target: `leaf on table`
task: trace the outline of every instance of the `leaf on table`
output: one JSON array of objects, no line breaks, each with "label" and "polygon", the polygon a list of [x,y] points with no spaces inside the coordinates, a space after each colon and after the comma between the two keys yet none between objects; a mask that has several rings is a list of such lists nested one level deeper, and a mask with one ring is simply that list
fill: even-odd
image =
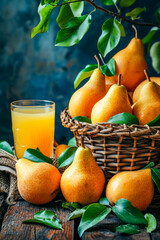
[{"label": "leaf on table", "polygon": [[120,114],[115,115],[108,120],[109,123],[124,124],[128,125],[129,126],[133,124],[137,124],[138,125],[139,123],[138,118],[132,114],[124,112],[122,113],[118,113]]},{"label": "leaf on table", "polygon": [[148,123],[146,124],[149,126],[160,126],[160,113],[156,118]]},{"label": "leaf on table", "polygon": [[15,156],[12,150],[12,148],[10,144],[6,141],[0,141],[0,149],[4,150],[5,151],[14,156]]},{"label": "leaf on table", "polygon": [[71,147],[65,150],[65,151],[61,153],[58,159],[58,162],[59,168],[70,165],[73,161],[74,159],[75,153],[77,149],[77,147]]},{"label": "leaf on table", "polygon": [[105,197],[104,198],[100,198],[99,203],[106,206],[110,206],[109,200]]},{"label": "leaf on table", "polygon": [[63,202],[62,205],[62,207],[70,210],[73,211],[77,209],[81,209],[83,207],[81,205],[75,202],[70,202],[72,203],[68,202]]},{"label": "leaf on table", "polygon": [[103,56],[104,57],[113,49],[117,46],[120,40],[121,31],[120,30],[120,25],[118,21],[119,20],[114,19],[110,18],[112,19],[107,19],[104,23],[102,27],[102,33],[98,40],[98,49]]},{"label": "leaf on table", "polygon": [[114,76],[115,74],[115,61],[112,57],[108,62],[108,63],[100,67],[101,70],[104,75],[109,76]]},{"label": "leaf on table", "polygon": [[116,226],[116,231],[120,232],[121,233],[125,233],[130,235],[139,233],[140,231],[140,229],[138,225],[135,225],[127,224],[125,225],[121,225],[117,227]]},{"label": "leaf on table", "polygon": [[58,16],[56,20],[60,28],[65,28],[65,25],[71,18],[76,17],[80,17],[83,11],[84,7],[84,2],[77,2],[73,3],[67,4],[61,6]]},{"label": "leaf on table", "polygon": [[[50,4],[41,5],[41,3],[38,8],[38,12],[40,16],[40,21],[38,25],[34,28],[32,29],[31,38],[33,38],[36,34],[41,33],[48,31],[49,25],[49,19],[52,12],[55,7],[50,5]],[[56,3],[59,1],[60,0],[57,0]]]},{"label": "leaf on table", "polygon": [[112,210],[116,215],[118,218],[125,222],[130,224],[143,225],[147,225],[147,221],[144,217],[141,211],[136,208],[137,207],[132,206],[131,202],[125,199],[119,199],[116,203]]},{"label": "leaf on table", "polygon": [[79,43],[80,41],[88,30],[90,26],[91,22],[91,15],[83,15],[85,16],[78,17],[74,17],[69,20],[69,21],[64,24],[64,28],[59,31],[56,38],[55,46],[72,46]]},{"label": "leaf on table", "polygon": [[156,228],[157,227],[157,223],[156,219],[152,214],[148,213],[147,212],[144,216],[148,223],[148,226],[146,228],[147,232],[149,233],[153,232]]},{"label": "leaf on table", "polygon": [[82,216],[78,229],[79,236],[81,237],[84,232],[88,229],[92,227],[101,221],[111,212],[111,208],[109,208],[105,206],[98,203],[93,203],[88,206]]},{"label": "leaf on table", "polygon": [[28,148],[24,153],[23,158],[27,159],[34,162],[44,162],[52,164],[53,162],[53,160],[45,155],[38,149],[34,149]]},{"label": "leaf on table", "polygon": [[160,193],[160,169],[155,168],[151,168],[151,175],[153,180],[157,187]]},{"label": "leaf on table", "polygon": [[90,64],[88,65],[83,69],[79,72],[75,80],[74,81],[74,88],[76,89],[83,80],[91,76],[93,72],[97,67],[98,69],[98,65],[96,64]]},{"label": "leaf on table", "polygon": [[153,167],[155,164],[154,162],[150,162],[150,163],[146,165],[143,169],[145,169]]},{"label": "leaf on table", "polygon": [[33,219],[30,219],[22,221],[24,223],[38,223],[46,225],[51,227],[54,228],[62,230],[63,229],[59,219],[57,215],[54,211],[50,210],[42,210],[44,211],[40,211],[35,214]]},{"label": "leaf on table", "polygon": [[128,7],[132,5],[136,0],[126,0],[128,1],[124,0],[119,0],[121,8],[122,7]]},{"label": "leaf on table", "polygon": [[76,141],[75,137],[72,137],[68,142],[68,144],[67,145],[71,147],[77,147],[76,142]]},{"label": "leaf on table", "polygon": [[136,8],[131,11],[127,13],[126,12],[126,16],[130,16],[132,20],[135,20],[140,13],[147,10],[146,9],[145,7],[143,8]]},{"label": "leaf on table", "polygon": [[73,117],[73,119],[80,122],[84,122],[91,123],[91,119],[87,117],[83,116],[75,116],[77,117]]},{"label": "leaf on table", "polygon": [[86,207],[82,207],[84,208],[74,210],[74,211],[70,213],[67,220],[69,221],[70,220],[81,217],[84,213],[86,209]]}]

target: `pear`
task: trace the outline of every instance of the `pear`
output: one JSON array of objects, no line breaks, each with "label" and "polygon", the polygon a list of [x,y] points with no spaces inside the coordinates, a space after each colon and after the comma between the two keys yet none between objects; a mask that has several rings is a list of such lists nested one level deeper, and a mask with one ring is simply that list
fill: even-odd
[{"label": "pear", "polygon": [[152,82],[148,75],[146,70],[144,71],[148,80],[148,84],[147,82],[142,88],[139,97],[138,101],[133,105],[133,114],[139,119],[139,123],[142,125],[144,125],[148,123],[157,117],[160,113],[160,85],[153,81]]},{"label": "pear", "polygon": [[20,194],[23,199],[31,203],[36,204],[45,204],[51,201],[58,193],[60,189],[60,183],[61,175],[57,168],[52,165],[48,163],[42,162],[39,163],[30,161],[31,160],[23,159],[19,159],[16,164],[17,178],[18,189]]},{"label": "pear", "polygon": [[79,147],[76,152],[75,155],[73,162],[64,172],[61,179],[61,183],[60,184],[62,193],[65,199],[69,202],[77,202],[83,205],[85,205],[93,203],[98,201],[103,191],[105,184],[105,178],[104,174],[102,170],[98,165],[95,160],[90,149],[86,147]]},{"label": "pear", "polygon": [[115,115],[123,112],[132,113],[131,104],[129,99],[127,90],[126,90],[125,86],[121,85],[120,86],[121,78],[121,74],[117,77],[119,77],[118,82],[118,84],[113,84],[110,88],[106,95],[99,101],[95,104],[92,110],[91,117],[92,123],[94,124],[102,122],[107,122],[111,117]]},{"label": "pear", "polygon": [[113,56],[114,61],[115,59],[115,64],[116,72],[115,76],[111,77],[110,78],[113,83],[116,83],[118,75],[121,73],[122,75],[122,79],[121,84],[122,84],[126,87],[128,91],[134,91],[138,84],[145,79],[144,69],[148,69],[144,53],[144,47],[142,41],[137,36],[137,31],[135,27],[133,26],[135,30],[136,34],[136,35],[130,42],[127,47],[123,49]]},{"label": "pear", "polygon": [[150,168],[147,169],[135,171],[127,171],[121,172],[113,176],[109,181],[107,185],[106,192],[106,196],[110,203],[113,205],[120,199],[122,198],[126,199],[131,202],[133,206],[138,208],[140,211],[144,211],[150,204],[153,198],[154,192],[154,186],[153,181],[151,176],[151,172]]},{"label": "pear", "polygon": [[91,116],[91,111],[95,103],[101,99],[106,94],[105,85],[105,77],[102,72],[101,73],[99,59],[95,56],[98,62],[98,68],[94,70],[88,82],[82,87],[75,92],[72,96],[69,103],[69,111],[72,118],[76,116],[85,116],[90,118]]}]

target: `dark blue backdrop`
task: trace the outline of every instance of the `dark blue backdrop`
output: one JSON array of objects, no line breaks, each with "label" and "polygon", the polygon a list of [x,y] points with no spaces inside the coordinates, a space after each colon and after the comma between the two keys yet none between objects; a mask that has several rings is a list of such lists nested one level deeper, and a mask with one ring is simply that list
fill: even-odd
[{"label": "dark blue backdrop", "polygon": [[[97,40],[101,32],[101,26],[107,16],[100,11],[93,14],[93,20],[90,30],[80,43],[80,44],[69,48],[63,47],[55,47],[54,44],[58,27],[55,20],[58,13],[58,9],[55,10],[51,17],[51,23],[48,32],[37,36],[33,39],[30,38],[31,29],[39,23],[39,17],[36,11],[40,0],[9,0],[11,1],[1,0],[0,5],[1,12],[0,17],[0,98],[1,103],[0,108],[0,140],[6,140],[13,144],[11,128],[10,102],[20,99],[46,99],[55,101],[56,105],[56,131],[55,135],[58,142],[64,143],[72,136],[69,130],[62,127],[59,116],[61,110],[67,106],[70,98],[74,91],[73,82],[78,72],[86,65],[90,63],[95,63],[93,56],[97,52]],[[159,0],[149,1],[142,1],[138,0],[130,9],[137,7],[147,7],[147,11],[142,16],[148,21],[155,21],[154,13],[156,8],[160,7]],[[127,28],[126,37],[122,39],[118,47],[108,55],[106,61],[116,52],[125,47],[134,35],[134,32],[129,23],[123,23]],[[139,32],[139,37],[143,38],[149,29],[148,27],[137,27]],[[146,56],[151,75],[157,76],[151,66],[150,57]],[[87,10],[91,11],[92,7],[87,4]],[[97,4],[101,2],[97,0]],[[124,15],[126,10],[123,10]],[[113,7],[108,8],[113,9]]]}]

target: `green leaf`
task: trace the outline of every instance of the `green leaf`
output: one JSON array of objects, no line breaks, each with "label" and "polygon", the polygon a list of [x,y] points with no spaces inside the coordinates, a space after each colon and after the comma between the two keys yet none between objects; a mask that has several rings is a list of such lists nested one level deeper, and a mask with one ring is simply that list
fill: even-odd
[{"label": "green leaf", "polygon": [[103,205],[110,206],[109,200],[105,197],[104,198],[100,198],[99,203]]},{"label": "green leaf", "polygon": [[118,0],[101,0],[102,3],[109,6],[110,5],[115,5]]},{"label": "green leaf", "polygon": [[118,218],[125,222],[130,224],[143,225],[147,225],[147,222],[142,213],[136,207],[132,206],[131,202],[125,199],[120,199],[116,202],[115,206],[112,209],[112,211],[116,214]]},{"label": "green leaf", "polygon": [[79,2],[71,3],[69,4],[72,11],[74,15],[74,16],[79,17],[80,17],[84,9],[84,2],[82,1],[83,2]]},{"label": "green leaf", "polygon": [[129,126],[133,124],[137,124],[138,126],[139,122],[137,117],[129,113],[123,112],[124,113],[120,113],[116,115],[115,115],[108,120],[109,123],[124,124],[129,125]]},{"label": "green leaf", "polygon": [[67,221],[68,219],[68,221],[73,219],[81,217],[84,213],[86,208],[87,207],[83,207],[85,208],[77,209],[69,214]]},{"label": "green leaf", "polygon": [[98,65],[96,64],[92,64],[88,65],[83,69],[79,72],[75,80],[74,79],[74,84],[75,90],[83,80],[91,76],[93,72],[97,67],[98,69]]},{"label": "green leaf", "polygon": [[76,140],[74,136],[73,138],[72,138],[69,140],[67,145],[71,147],[77,147],[76,142]]},{"label": "green leaf", "polygon": [[151,168],[151,173],[152,179],[156,185],[160,193],[160,169],[155,168]]},{"label": "green leaf", "polygon": [[70,165],[73,161],[74,159],[75,153],[77,149],[77,147],[71,147],[67,149],[63,152],[61,154],[58,159],[58,162],[59,168]]},{"label": "green leaf", "polygon": [[136,8],[134,9],[130,12],[126,13],[126,16],[130,16],[132,20],[135,20],[140,13],[147,10],[146,9],[145,7],[143,8]]},{"label": "green leaf", "polygon": [[102,27],[102,33],[98,40],[98,49],[104,57],[113,49],[117,46],[120,40],[120,36],[121,32],[120,30],[120,26],[119,22],[115,19],[109,19],[105,21]]},{"label": "green leaf", "polygon": [[132,5],[136,0],[119,0],[121,8],[122,7],[128,7]]},{"label": "green leaf", "polygon": [[150,163],[146,165],[143,169],[145,169],[153,167],[155,164],[154,162],[150,162]]},{"label": "green leaf", "polygon": [[36,27],[32,29],[31,38],[33,38],[36,34],[41,33],[48,31],[49,25],[49,19],[52,12],[54,8],[54,7],[48,4],[43,5],[42,7],[41,3],[38,8],[38,12],[40,16],[40,22]]},{"label": "green leaf", "polygon": [[75,3],[67,4],[62,6],[60,9],[58,16],[56,20],[58,24],[60,27],[61,28],[65,28],[65,25],[71,18],[76,17],[80,17],[83,11],[84,7],[84,2],[77,2]]},{"label": "green leaf", "polygon": [[38,223],[46,225],[56,229],[61,229],[61,230],[63,229],[61,223],[60,225],[60,221],[57,216],[55,212],[50,210],[43,210],[45,211],[40,211],[35,214],[33,219],[25,220],[21,222],[26,223]]},{"label": "green leaf", "polygon": [[5,151],[14,156],[15,156],[12,150],[12,148],[8,142],[6,141],[0,141],[0,149],[4,150]]},{"label": "green leaf", "polygon": [[143,44],[145,44],[151,41],[152,41],[153,38],[159,29],[157,28],[159,27],[155,27],[151,28],[149,32],[142,40]]},{"label": "green leaf", "polygon": [[125,225],[121,225],[117,227],[116,226],[116,231],[123,233],[130,234],[130,235],[139,233],[140,231],[140,230],[139,226],[135,225],[127,224]]},{"label": "green leaf", "polygon": [[85,15],[81,17],[74,17],[70,19],[66,24],[65,22],[64,28],[59,31],[57,35],[56,42],[55,46],[72,46],[79,43],[80,41],[88,30],[90,26],[91,22],[91,15]]},{"label": "green leaf", "polygon": [[28,148],[24,153],[23,158],[30,160],[34,162],[46,162],[52,164],[53,162],[54,161],[50,158],[46,156],[41,152],[40,151],[39,149],[34,149]]},{"label": "green leaf", "polygon": [[157,226],[157,222],[155,217],[151,214],[150,213],[146,213],[144,216],[148,223],[148,226],[146,228],[147,232],[150,233],[155,230]]},{"label": "green leaf", "polygon": [[160,8],[158,8],[155,13],[157,22],[160,24]]},{"label": "green leaf", "polygon": [[87,117],[83,116],[77,116],[73,118],[75,120],[80,122],[84,122],[91,123],[91,119]]},{"label": "green leaf", "polygon": [[115,74],[115,61],[112,57],[108,62],[108,63],[100,67],[101,70],[104,75],[109,76],[114,76]]},{"label": "green leaf", "polygon": [[152,66],[157,73],[160,73],[160,57],[159,59],[160,53],[160,41],[155,42],[151,47],[150,50],[150,54],[152,61]]},{"label": "green leaf", "polygon": [[62,207],[70,210],[73,211],[77,209],[81,209],[81,205],[75,202],[70,202],[72,203],[68,202],[63,202],[62,205]]},{"label": "green leaf", "polygon": [[148,123],[146,124],[149,126],[160,126],[160,113],[156,118]]},{"label": "green leaf", "polygon": [[119,25],[121,34],[121,37],[125,37],[126,36],[124,27],[123,26],[120,22],[119,24],[121,25]]},{"label": "green leaf", "polygon": [[111,212],[111,208],[109,208],[105,206],[98,203],[94,203],[90,205],[86,208],[86,210],[82,216],[78,229],[79,236],[81,237],[84,232],[85,231],[90,228],[92,227],[101,221]]}]

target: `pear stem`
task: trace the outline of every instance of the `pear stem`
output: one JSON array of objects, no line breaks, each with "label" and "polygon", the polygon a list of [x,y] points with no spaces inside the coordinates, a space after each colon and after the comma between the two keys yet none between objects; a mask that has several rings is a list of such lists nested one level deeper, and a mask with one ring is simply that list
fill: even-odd
[{"label": "pear stem", "polygon": [[133,24],[132,27],[135,31],[135,38],[138,38],[138,33],[137,29]]},{"label": "pear stem", "polygon": [[84,141],[84,136],[82,134],[81,139],[81,145],[84,149],[85,148]]},{"label": "pear stem", "polygon": [[123,75],[119,74],[118,77],[118,86],[122,85],[121,84],[121,76]]},{"label": "pear stem", "polygon": [[149,83],[151,80],[149,76],[148,72],[145,68],[144,71],[147,81],[148,79]]},{"label": "pear stem", "polygon": [[98,65],[98,69],[100,69],[100,61],[97,55],[94,55],[94,56],[97,61]]}]

